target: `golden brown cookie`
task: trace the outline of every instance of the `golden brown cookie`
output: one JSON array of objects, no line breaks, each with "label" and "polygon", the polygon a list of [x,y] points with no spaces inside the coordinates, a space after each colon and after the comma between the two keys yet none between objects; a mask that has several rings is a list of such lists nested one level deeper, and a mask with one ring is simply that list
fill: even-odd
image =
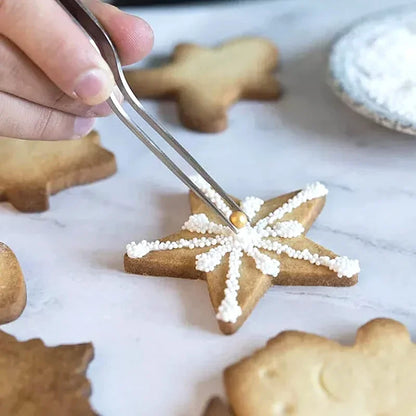
[{"label": "golden brown cookie", "polygon": [[18,261],[13,252],[4,244],[0,242],[0,324],[2,324],[13,321],[19,317],[24,309],[26,304],[26,288],[24,278]]},{"label": "golden brown cookie", "polygon": [[[128,244],[125,259],[125,271],[142,275],[177,277],[206,280],[211,301],[215,310],[220,330],[226,334],[234,333],[245,321],[259,300],[271,285],[348,286],[357,283],[359,268],[358,261],[339,256],[310,240],[304,236],[324,206],[327,190],[322,184],[316,183],[308,186],[303,190],[283,195],[265,202],[257,198],[249,197],[241,201],[237,201],[250,218],[250,224],[236,234],[222,224],[218,216],[194,194],[189,194],[192,214],[179,232],[156,242],[143,241]],[[193,181],[226,215],[230,215],[218,200],[218,196],[202,178],[196,177]]]},{"label": "golden brown cookie", "polygon": [[93,182],[111,175],[117,170],[114,155],[100,146],[98,132],[93,132],[80,140],[62,141],[30,141],[7,138],[0,138],[0,201],[8,201],[17,209],[24,212],[39,212],[47,210],[49,206],[48,196],[64,189],[77,185]]},{"label": "golden brown cookie", "polygon": [[233,416],[230,409],[224,402],[224,401],[217,397],[213,397],[209,402],[204,412],[203,411],[203,416]]},{"label": "golden brown cookie", "polygon": [[227,126],[227,110],[235,101],[243,99],[269,100],[278,98],[280,91],[280,87],[273,73],[278,64],[278,53],[276,47],[268,40],[256,37],[250,37],[231,40],[215,48],[208,48],[190,44],[180,44],[175,48],[171,63],[159,68],[126,71],[127,80],[137,96],[142,98],[149,97],[174,97],[178,103],[180,119],[187,128],[203,132],[218,132],[224,130]]},{"label": "golden brown cookie", "polygon": [[55,347],[46,347],[40,339],[34,339],[24,342],[17,341],[14,337],[0,330],[0,416],[91,416],[96,414],[92,409],[88,401],[91,391],[89,382],[85,375],[89,363],[93,357],[93,344],[64,345]]},{"label": "golden brown cookie", "polygon": [[319,336],[301,332],[291,331],[284,332],[269,341],[266,347],[258,351],[253,355],[226,369],[224,377],[227,394],[232,408],[236,416],[269,416],[282,415],[313,416],[317,415],[346,416],[393,415],[408,416],[416,414],[416,402],[415,398],[416,384],[416,345],[412,343],[408,331],[401,323],[387,319],[376,319],[366,324],[358,330],[355,345],[346,346]]}]

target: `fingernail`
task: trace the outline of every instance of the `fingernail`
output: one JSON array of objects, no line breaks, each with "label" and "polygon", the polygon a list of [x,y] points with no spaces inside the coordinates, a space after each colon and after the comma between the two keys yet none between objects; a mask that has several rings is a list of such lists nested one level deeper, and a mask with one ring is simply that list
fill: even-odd
[{"label": "fingernail", "polygon": [[95,122],[95,118],[88,118],[78,117],[75,119],[74,126],[74,134],[73,138],[80,138],[86,135],[91,131],[93,127]]},{"label": "fingernail", "polygon": [[93,117],[98,117],[107,116],[111,114],[111,109],[108,103],[106,101],[102,103],[94,106],[88,111],[87,116],[91,115]]},{"label": "fingernail", "polygon": [[83,74],[76,80],[74,90],[75,95],[88,104],[95,104],[106,99],[109,95],[113,86],[112,74],[102,68],[96,68],[88,71]]}]

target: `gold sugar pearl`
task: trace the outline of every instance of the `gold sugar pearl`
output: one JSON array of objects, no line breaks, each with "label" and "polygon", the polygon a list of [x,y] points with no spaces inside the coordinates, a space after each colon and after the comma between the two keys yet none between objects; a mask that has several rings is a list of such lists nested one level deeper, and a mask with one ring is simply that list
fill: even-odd
[{"label": "gold sugar pearl", "polygon": [[233,225],[237,228],[240,229],[244,227],[248,224],[248,220],[247,215],[240,211],[234,211],[230,216],[230,220]]}]

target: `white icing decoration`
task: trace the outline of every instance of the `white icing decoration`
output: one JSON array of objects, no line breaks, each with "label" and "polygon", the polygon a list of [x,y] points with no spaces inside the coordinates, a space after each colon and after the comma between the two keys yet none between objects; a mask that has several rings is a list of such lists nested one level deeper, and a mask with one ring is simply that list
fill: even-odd
[{"label": "white icing decoration", "polygon": [[304,232],[304,228],[302,224],[295,220],[291,220],[289,221],[285,221],[279,222],[273,227],[266,227],[265,229],[266,233],[264,235],[268,237],[294,238],[300,236]]},{"label": "white icing decoration", "polygon": [[137,244],[134,242],[129,243],[126,248],[127,250],[127,255],[132,258],[140,258],[151,252],[149,243],[143,240],[143,241]]},{"label": "white icing decoration", "polygon": [[[137,244],[133,242],[127,245],[127,255],[132,258],[140,258],[153,251],[181,249],[209,248],[196,256],[196,269],[205,272],[211,272],[221,263],[224,257],[229,253],[229,265],[223,299],[217,313],[217,319],[227,322],[235,323],[242,313],[238,300],[240,269],[242,258],[244,254],[254,259],[257,268],[264,274],[277,277],[280,271],[280,262],[258,249],[273,252],[278,255],[285,254],[289,257],[306,261],[317,266],[326,267],[341,277],[346,277],[350,278],[360,271],[359,262],[345,257],[338,257],[332,258],[313,253],[306,249],[299,251],[275,239],[289,239],[298,237],[304,233],[304,226],[296,220],[279,221],[287,214],[308,201],[325,196],[328,192],[324,185],[317,182],[306,187],[273,212],[261,219],[254,225],[249,224],[242,229],[238,233],[234,233],[229,227],[213,222],[204,214],[192,214],[181,229],[203,236],[175,241],[160,241],[148,242],[144,240]],[[231,214],[230,210],[224,208],[225,204],[220,197],[202,178],[197,177],[192,179],[209,198],[225,213]],[[251,220],[257,214],[264,203],[260,198],[248,197],[240,204]]]},{"label": "white icing decoration", "polygon": [[254,217],[259,211],[261,207],[264,203],[264,201],[259,198],[250,196],[248,197],[247,197],[242,201],[240,205],[242,209],[243,212],[247,215],[249,220],[252,220]]},{"label": "white icing decoration", "polygon": [[277,277],[280,271],[280,262],[263,253],[260,252],[257,248],[253,248],[248,254],[254,259],[256,264],[256,268],[260,270],[262,273],[273,276],[273,277]]},{"label": "white icing decoration", "polygon": [[283,216],[291,212],[296,208],[308,201],[321,197],[326,196],[328,192],[327,188],[323,184],[316,182],[308,185],[305,189],[301,191],[291,198],[280,207],[266,217],[258,221],[257,226],[263,228],[268,225],[272,225],[274,222],[283,218]]},{"label": "white icing decoration", "polygon": [[228,245],[220,245],[220,246],[213,248],[210,250],[196,256],[196,269],[205,272],[209,272],[214,270],[216,266],[220,264],[224,255],[231,251],[231,247]]},{"label": "white icing decoration", "polygon": [[190,177],[190,178],[195,184],[214,204],[214,205],[228,217],[232,214],[231,209],[226,205],[221,196],[217,194],[205,180],[199,175],[195,175]]},{"label": "white icing decoration", "polygon": [[182,227],[183,230],[187,230],[191,232],[196,232],[202,234],[208,233],[211,234],[229,235],[230,231],[229,227],[211,222],[209,221],[208,217],[204,214],[196,214],[189,217],[189,218]]},{"label": "white icing decoration", "polygon": [[217,315],[216,318],[225,322],[235,323],[242,313],[241,307],[239,306],[237,298],[239,288],[239,284],[241,260],[243,253],[240,249],[234,249],[230,252],[229,261],[229,267],[226,279],[226,288],[224,291],[224,297],[218,309]]}]

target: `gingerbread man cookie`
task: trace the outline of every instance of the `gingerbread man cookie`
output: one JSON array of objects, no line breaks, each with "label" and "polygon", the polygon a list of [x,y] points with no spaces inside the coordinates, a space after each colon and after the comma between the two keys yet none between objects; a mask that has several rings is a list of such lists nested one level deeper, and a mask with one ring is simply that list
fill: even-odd
[{"label": "gingerbread man cookie", "polygon": [[268,40],[255,37],[250,37],[231,40],[216,48],[207,48],[191,44],[180,44],[175,49],[171,63],[159,68],[126,71],[126,76],[129,83],[136,95],[141,98],[150,97],[175,97],[178,103],[180,118],[185,126],[191,129],[203,132],[218,132],[224,130],[227,126],[227,109],[235,102],[240,99],[250,99],[265,100],[276,99],[280,92],[280,87],[273,73],[277,66],[278,54],[276,47]]},{"label": "gingerbread man cookie", "polygon": [[34,339],[24,342],[20,342],[10,335],[0,330],[0,415],[5,416],[92,416],[96,414],[92,409],[88,401],[91,391],[90,385],[85,375],[89,363],[93,357],[93,344],[65,345],[54,347],[46,347],[40,339]]},{"label": "gingerbread man cookie", "polygon": [[4,324],[18,318],[24,309],[26,304],[26,288],[24,278],[20,266],[16,257],[9,247],[2,243],[0,243],[0,324]]},{"label": "gingerbread man cookie", "polygon": [[[228,227],[223,225],[217,215],[191,192],[190,198],[192,214],[178,233],[154,242],[143,241],[128,243],[125,258],[125,268],[127,272],[144,275],[177,277],[206,280],[210,296],[221,331],[226,334],[234,333],[245,321],[258,301],[271,285],[301,285],[350,286],[357,282],[359,267],[358,261],[339,256],[310,240],[304,235],[311,226],[323,207],[327,190],[323,184],[315,183],[308,186],[303,190],[283,195],[266,202],[256,197],[248,197],[239,202],[242,209],[249,217],[250,222],[237,235]],[[228,217],[232,214],[217,193],[200,177],[194,177],[194,182],[209,199]]]},{"label": "gingerbread man cookie", "polygon": [[416,345],[412,343],[407,329],[401,323],[387,319],[376,319],[366,324],[358,330],[355,345],[346,346],[319,336],[295,331],[284,332],[269,341],[266,347],[258,351],[253,355],[226,369],[224,377],[227,394],[235,416],[273,416],[278,415],[317,416],[327,415],[336,416],[355,415],[353,416],[386,415],[408,416],[416,414],[416,402],[415,398],[416,384]]},{"label": "gingerbread man cookie", "polygon": [[116,170],[116,165],[114,155],[100,146],[98,132],[93,132],[80,140],[60,141],[44,141],[22,140],[6,138],[0,138],[0,201],[8,201],[17,209],[23,212],[39,212],[47,210],[49,206],[49,196],[69,187],[92,182],[112,175]]}]

